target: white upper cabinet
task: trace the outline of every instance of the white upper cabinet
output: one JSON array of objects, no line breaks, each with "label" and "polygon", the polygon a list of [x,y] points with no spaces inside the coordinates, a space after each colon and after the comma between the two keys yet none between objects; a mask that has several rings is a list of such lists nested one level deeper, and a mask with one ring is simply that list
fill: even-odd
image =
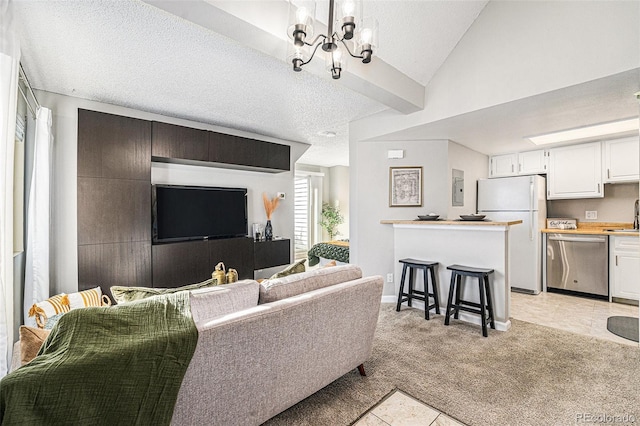
[{"label": "white upper cabinet", "polygon": [[490,157],[490,177],[501,177],[521,175],[541,174],[546,173],[546,158],[544,150],[533,151],[500,155]]},{"label": "white upper cabinet", "polygon": [[539,174],[547,173],[547,159],[545,150],[537,150],[535,151],[522,152],[518,154],[518,174],[524,175]]},{"label": "white upper cabinet", "polygon": [[549,149],[549,162],[547,182],[547,199],[592,198],[603,198],[604,192],[602,178],[602,148],[600,142],[596,142]]},{"label": "white upper cabinet", "polygon": [[513,176],[517,174],[517,168],[518,154],[510,154],[498,155],[490,157],[490,177],[498,177]]},{"label": "white upper cabinet", "polygon": [[638,137],[625,138],[607,141],[604,142],[604,169],[603,171],[605,183],[630,182],[637,182],[640,177],[640,143]]}]

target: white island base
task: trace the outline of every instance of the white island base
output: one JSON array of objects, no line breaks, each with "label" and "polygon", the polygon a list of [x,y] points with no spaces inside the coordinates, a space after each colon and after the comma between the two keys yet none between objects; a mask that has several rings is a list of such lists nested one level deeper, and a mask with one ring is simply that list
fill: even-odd
[{"label": "white island base", "polygon": [[[469,222],[447,221],[429,222],[398,220],[383,220],[382,224],[391,224],[394,229],[395,291],[396,302],[402,274],[402,265],[398,260],[408,258],[439,262],[436,272],[441,314],[446,312],[451,273],[446,267],[455,264],[467,266],[493,269],[494,273],[490,275],[495,324],[497,330],[505,331],[510,328],[509,235],[510,226],[518,224],[522,221],[504,222]],[[463,277],[461,298],[465,300],[479,302],[478,278]],[[460,311],[459,319],[480,325],[480,316]],[[416,275],[416,289],[422,289],[422,273]],[[423,307],[422,302],[413,301],[413,306]],[[408,272],[404,291],[408,291]],[[441,318],[431,316],[432,320]]]}]

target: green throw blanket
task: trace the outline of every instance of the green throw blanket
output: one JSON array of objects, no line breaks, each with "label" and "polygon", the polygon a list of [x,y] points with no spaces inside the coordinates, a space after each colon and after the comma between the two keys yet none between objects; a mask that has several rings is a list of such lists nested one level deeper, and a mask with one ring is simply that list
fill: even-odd
[{"label": "green throw blanket", "polygon": [[51,425],[67,424],[72,425],[156,425],[169,424],[182,380],[195,350],[198,333],[190,313],[188,292],[178,292],[111,307],[98,307],[73,310],[61,317],[34,360],[4,377],[0,382],[0,424]]}]

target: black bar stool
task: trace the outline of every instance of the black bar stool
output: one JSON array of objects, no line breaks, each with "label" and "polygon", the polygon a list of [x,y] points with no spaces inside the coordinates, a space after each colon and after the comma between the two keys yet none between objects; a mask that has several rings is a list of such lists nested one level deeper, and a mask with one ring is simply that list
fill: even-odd
[{"label": "black bar stool", "polygon": [[[449,325],[450,316],[453,312],[455,320],[459,318],[459,311],[461,310],[481,315],[482,333],[484,337],[488,337],[487,330],[487,320],[489,320],[491,328],[495,330],[494,314],[489,279],[489,275],[493,273],[493,269],[478,268],[458,265],[451,265],[446,268],[452,271],[447,307],[445,315],[445,325]],[[461,291],[461,280],[462,276],[477,277],[479,286],[480,304],[460,299]],[[452,303],[454,291],[455,293],[455,303]]]},{"label": "black bar stool", "polygon": [[[403,264],[403,269],[397,304],[396,311],[400,311],[401,304],[406,301],[410,308],[412,305],[412,299],[424,301],[425,307],[425,319],[429,321],[429,310],[435,308],[437,314],[440,314],[438,295],[438,288],[435,276],[435,268],[439,262],[433,262],[407,258],[398,261]],[[424,275],[424,291],[419,291],[414,288],[415,280],[414,270],[421,269]],[[409,269],[409,289],[408,293],[404,293],[405,280],[407,269]],[[433,293],[428,293],[428,276],[427,271],[429,271]],[[434,303],[429,306],[429,296],[433,297]]]}]

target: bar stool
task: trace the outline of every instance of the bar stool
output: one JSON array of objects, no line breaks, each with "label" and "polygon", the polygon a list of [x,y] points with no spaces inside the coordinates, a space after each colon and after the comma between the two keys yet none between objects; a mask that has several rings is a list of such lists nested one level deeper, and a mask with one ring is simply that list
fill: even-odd
[{"label": "bar stool", "polygon": [[[438,295],[438,288],[435,276],[435,268],[439,262],[424,261],[415,259],[407,258],[399,261],[403,266],[401,282],[397,304],[396,311],[400,311],[401,304],[406,301],[410,308],[412,305],[412,299],[424,301],[425,307],[425,319],[429,321],[429,310],[435,308],[437,314],[440,314]],[[414,288],[415,280],[414,270],[421,270],[423,271],[424,283],[424,291],[419,291]],[[404,293],[404,288],[407,269],[409,269],[409,289],[408,293]],[[427,270],[431,278],[432,293],[428,293],[428,277]],[[434,303],[429,306],[429,296],[433,297]]]},{"label": "bar stool", "polygon": [[[446,312],[444,324],[448,326],[451,314],[453,313],[455,319],[459,319],[459,311],[461,310],[481,315],[482,332],[483,336],[487,338],[487,320],[489,320],[491,328],[495,330],[495,325],[492,300],[489,279],[489,275],[493,273],[493,269],[478,268],[458,265],[451,265],[446,268],[452,271]],[[461,278],[464,276],[478,278],[480,300],[480,304],[461,299]],[[452,303],[454,293],[455,291],[455,303]]]}]

